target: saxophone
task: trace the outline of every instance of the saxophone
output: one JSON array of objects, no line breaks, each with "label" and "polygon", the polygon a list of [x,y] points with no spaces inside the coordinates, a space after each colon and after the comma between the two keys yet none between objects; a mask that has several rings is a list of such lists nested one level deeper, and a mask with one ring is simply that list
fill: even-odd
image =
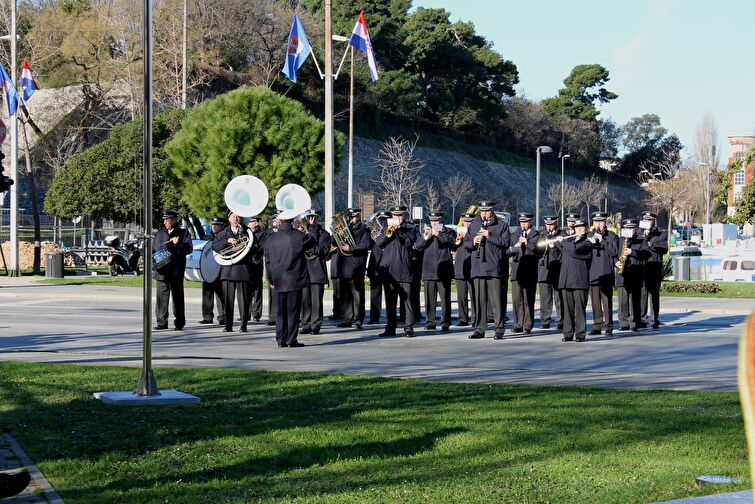
[{"label": "saxophone", "polygon": [[[464,213],[471,213],[477,215],[479,212],[479,208],[475,205],[470,205]],[[464,236],[463,234],[457,232],[455,240],[455,244],[457,247],[460,246],[463,240]],[[457,229],[460,227],[464,227],[463,212],[459,219],[457,225]]]}]

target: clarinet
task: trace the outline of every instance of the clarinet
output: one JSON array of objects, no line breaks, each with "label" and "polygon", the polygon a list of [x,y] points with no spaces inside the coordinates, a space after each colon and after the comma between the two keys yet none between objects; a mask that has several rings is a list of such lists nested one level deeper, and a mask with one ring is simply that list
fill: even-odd
[{"label": "clarinet", "polygon": [[[480,259],[481,251],[482,249],[484,252],[484,249],[486,241],[486,237],[483,236],[480,241],[478,248],[476,251],[476,258]],[[483,230],[487,230],[488,225],[488,221],[482,221],[482,228]]]}]

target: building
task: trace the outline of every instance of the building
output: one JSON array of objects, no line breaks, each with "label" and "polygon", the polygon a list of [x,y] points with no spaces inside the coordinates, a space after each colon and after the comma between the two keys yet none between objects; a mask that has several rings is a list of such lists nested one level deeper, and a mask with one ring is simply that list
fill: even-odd
[{"label": "building", "polygon": [[[730,180],[730,186],[727,198],[727,216],[733,216],[735,212],[735,208],[734,203],[739,197],[745,185],[755,178],[755,163],[750,163],[733,176],[733,180]],[[730,151],[727,164],[730,164],[741,159],[744,159],[750,150],[755,147],[755,136],[730,136],[728,139],[730,147]]]}]

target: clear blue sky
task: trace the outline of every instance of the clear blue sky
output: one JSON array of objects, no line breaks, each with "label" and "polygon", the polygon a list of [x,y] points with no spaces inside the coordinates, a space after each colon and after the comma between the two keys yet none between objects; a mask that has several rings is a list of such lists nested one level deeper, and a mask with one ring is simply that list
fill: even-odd
[{"label": "clear blue sky", "polygon": [[598,63],[609,69],[611,79],[606,87],[620,96],[616,101],[601,108],[601,117],[610,117],[621,126],[631,118],[647,113],[658,113],[664,127],[678,135],[685,146],[691,149],[697,124],[706,112],[710,112],[718,127],[720,148],[725,162],[728,151],[727,135],[755,135],[755,37],[751,28],[755,15],[755,0],[634,0],[621,2],[594,0],[414,0],[414,6],[443,8],[450,12],[452,21],[460,20],[473,22],[478,33],[492,41],[496,50],[517,65],[521,79],[516,91],[534,100],[555,95],[563,80],[575,65]]}]

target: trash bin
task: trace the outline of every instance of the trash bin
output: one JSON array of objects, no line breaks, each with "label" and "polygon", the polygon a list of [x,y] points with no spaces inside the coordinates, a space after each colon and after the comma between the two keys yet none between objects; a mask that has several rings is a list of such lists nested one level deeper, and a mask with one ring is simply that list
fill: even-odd
[{"label": "trash bin", "polygon": [[677,281],[690,281],[690,257],[676,257],[674,264],[674,279]]},{"label": "trash bin", "polygon": [[51,278],[63,278],[64,274],[63,266],[64,262],[64,254],[61,252],[52,252],[47,254],[46,259],[46,277]]}]

